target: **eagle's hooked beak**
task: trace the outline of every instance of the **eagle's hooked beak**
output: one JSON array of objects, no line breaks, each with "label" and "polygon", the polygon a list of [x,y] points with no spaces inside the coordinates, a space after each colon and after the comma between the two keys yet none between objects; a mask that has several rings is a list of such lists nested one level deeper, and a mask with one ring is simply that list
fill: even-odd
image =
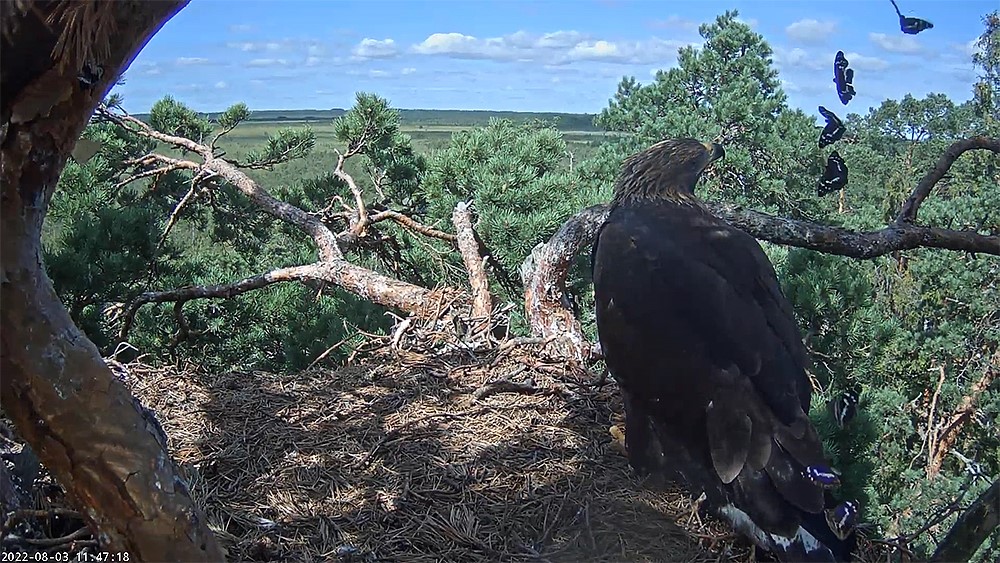
[{"label": "eagle's hooked beak", "polygon": [[725,154],[725,151],[722,145],[717,143],[702,143],[706,148],[711,156],[706,164],[706,166],[717,160],[724,158]]}]

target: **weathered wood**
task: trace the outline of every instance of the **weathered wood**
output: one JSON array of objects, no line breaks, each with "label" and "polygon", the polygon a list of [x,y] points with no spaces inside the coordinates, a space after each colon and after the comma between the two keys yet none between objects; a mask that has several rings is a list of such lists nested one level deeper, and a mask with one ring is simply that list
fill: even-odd
[{"label": "weathered wood", "polygon": [[489,284],[481,251],[473,228],[470,205],[465,202],[459,202],[453,212],[453,223],[456,229],[457,237],[457,245],[467,271],[472,291],[472,307],[471,318],[476,319],[483,319],[483,324],[475,328],[477,332],[488,325],[488,320],[492,312],[492,297],[489,290]]},{"label": "weathered wood", "polygon": [[533,335],[544,338],[553,338],[550,346],[569,359],[584,362],[595,356],[594,349],[585,335],[581,323],[574,317],[566,292],[566,281],[572,262],[585,248],[589,249],[607,217],[609,210],[608,205],[597,205],[586,209],[569,219],[548,242],[537,245],[521,267],[521,275],[525,290],[525,313]]},{"label": "weathered wood", "polygon": [[[128,390],[113,376],[93,344],[78,330],[58,298],[42,266],[40,233],[47,207],[68,156],[96,106],[153,33],[187,3],[183,0],[168,1],[68,2],[27,3],[28,11],[5,5],[0,69],[3,93],[0,103],[2,200],[0,234],[0,288],[2,331],[0,335],[0,402],[22,436],[82,510],[84,517],[100,532],[99,539],[106,549],[128,553],[131,561],[220,561],[224,557],[202,514],[193,503],[172,459],[149,431]],[[104,68],[100,79],[90,88],[77,79],[79,60],[91,60]],[[51,56],[60,35],[72,21],[84,23],[67,35],[66,48],[55,61]],[[56,18],[49,26],[43,21],[56,10],[80,10],[80,18]],[[105,47],[92,48],[104,36]]]}]

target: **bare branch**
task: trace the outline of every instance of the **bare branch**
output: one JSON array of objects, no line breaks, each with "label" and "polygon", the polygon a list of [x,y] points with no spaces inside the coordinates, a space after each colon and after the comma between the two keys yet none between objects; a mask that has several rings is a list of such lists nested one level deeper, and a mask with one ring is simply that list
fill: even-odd
[{"label": "bare branch", "polygon": [[126,340],[139,307],[149,303],[182,302],[196,299],[209,298],[228,299],[253,290],[284,282],[316,282],[327,283],[341,287],[374,303],[403,310],[419,318],[425,318],[438,312],[432,305],[451,289],[431,290],[391,278],[343,260],[317,262],[306,265],[281,268],[227,284],[191,286],[165,291],[147,292],[140,295],[129,305],[119,335],[121,340]]},{"label": "bare branch", "polygon": [[183,169],[197,168],[197,164],[192,162],[190,167],[187,161],[185,162],[167,165],[153,169],[142,171],[132,175],[116,184],[113,188],[116,190],[141,179],[154,176],[161,176],[170,172]]},{"label": "bare branch", "polygon": [[189,161],[172,158],[157,154],[146,155],[140,161],[154,160],[166,164],[195,170],[220,176],[247,196],[260,208],[275,217],[291,224],[310,235],[318,246],[320,257],[324,260],[343,260],[343,255],[337,244],[337,237],[316,217],[309,214],[297,207],[276,199],[232,163],[222,158],[213,156],[212,150],[209,146],[181,137],[160,133],[141,121],[128,115],[118,115],[101,106],[98,111],[102,116],[137,134],[197,153],[204,158],[204,162],[200,164]]},{"label": "bare branch", "polygon": [[1000,235],[983,235],[971,230],[956,230],[919,226],[906,223],[890,225],[878,231],[863,232],[811,222],[778,217],[728,204],[707,204],[709,210],[734,226],[761,240],[859,259],[871,259],[898,251],[926,247],[996,255],[1000,255]]},{"label": "bare branch", "polygon": [[436,229],[418,222],[411,218],[399,212],[392,210],[381,211],[369,216],[369,223],[375,223],[386,220],[391,220],[410,230],[428,237],[435,238],[456,244],[458,239],[456,235],[442,231]]},{"label": "bare branch", "polygon": [[[485,319],[485,326],[488,326],[489,318],[492,312],[492,298],[489,291],[489,285],[482,256],[474,234],[470,205],[465,202],[459,202],[454,209],[452,220],[456,228],[457,236],[457,244],[467,271],[472,290],[473,300],[471,318]],[[484,325],[474,328],[474,332],[478,332]]]},{"label": "bare branch", "polygon": [[357,218],[356,222],[351,226],[351,232],[358,236],[363,236],[366,228],[369,223],[369,218],[361,190],[356,184],[352,176],[344,170],[344,166],[346,159],[356,153],[350,151],[343,154],[339,154],[337,164],[334,170],[334,175],[346,183],[354,196],[356,207],[355,211]]},{"label": "bare branch", "polygon": [[170,135],[157,131],[144,122],[126,113],[120,114],[113,113],[106,107],[102,105],[96,109],[95,113],[108,120],[134,133],[169,144],[175,147],[184,149],[198,154],[207,160],[212,157],[212,152],[210,147],[180,136]]},{"label": "bare branch", "polygon": [[933,434],[933,445],[930,449],[927,470],[928,477],[933,478],[940,470],[945,457],[957,440],[962,429],[975,413],[977,403],[980,397],[993,382],[1000,368],[1000,349],[994,355],[993,362],[985,367],[983,375],[971,388],[967,394],[962,398],[957,408],[949,419],[947,424],[939,431],[934,428],[929,428],[928,432]]},{"label": "bare branch", "polygon": [[934,187],[945,175],[957,159],[966,151],[976,149],[985,149],[1000,154],[1000,139],[989,138],[982,136],[977,136],[971,138],[958,141],[952,144],[939,159],[934,168],[923,177],[904,204],[895,220],[896,224],[909,223],[915,222],[918,209]]},{"label": "bare branch", "polygon": [[175,207],[170,216],[162,234],[157,244],[157,248],[161,247],[164,243],[171,230],[176,223],[183,208],[189,201],[193,200],[196,195],[201,181],[211,175],[202,171],[194,175],[191,181],[191,187],[185,194]]},{"label": "bare branch", "polygon": [[935,412],[940,393],[946,378],[946,373],[944,365],[939,365],[939,379],[931,400],[927,422],[927,431],[928,462],[927,471],[928,477],[933,477],[931,470],[931,465],[936,449],[937,435],[937,431],[935,427]]}]

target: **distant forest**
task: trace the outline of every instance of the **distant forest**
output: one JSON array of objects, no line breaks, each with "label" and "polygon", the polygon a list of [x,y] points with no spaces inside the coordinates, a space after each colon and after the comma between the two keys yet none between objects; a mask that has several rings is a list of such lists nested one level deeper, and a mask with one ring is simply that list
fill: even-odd
[{"label": "distant forest", "polygon": [[[400,124],[405,127],[410,126],[486,126],[491,118],[507,119],[515,123],[524,123],[539,120],[550,122],[557,130],[570,131],[601,131],[594,124],[595,114],[558,113],[554,112],[526,112],[475,110],[452,110],[400,109]],[[294,110],[265,110],[253,111],[247,122],[326,122],[340,117],[346,113],[347,109],[336,108],[327,110],[314,109]],[[204,114],[209,120],[216,121],[222,112],[211,112]],[[147,121],[148,114],[137,114],[137,118]]]}]

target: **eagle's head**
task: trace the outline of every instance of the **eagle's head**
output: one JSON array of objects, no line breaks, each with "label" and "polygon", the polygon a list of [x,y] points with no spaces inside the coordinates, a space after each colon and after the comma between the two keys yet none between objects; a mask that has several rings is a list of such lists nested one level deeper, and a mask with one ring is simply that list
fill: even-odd
[{"label": "eagle's head", "polygon": [[647,149],[626,159],[615,185],[614,194],[614,203],[618,204],[630,200],[653,199],[667,199],[677,201],[692,201],[695,185],[703,172],[711,163],[723,157],[725,152],[722,146],[716,143],[706,143],[690,138],[664,140],[653,145]]}]

